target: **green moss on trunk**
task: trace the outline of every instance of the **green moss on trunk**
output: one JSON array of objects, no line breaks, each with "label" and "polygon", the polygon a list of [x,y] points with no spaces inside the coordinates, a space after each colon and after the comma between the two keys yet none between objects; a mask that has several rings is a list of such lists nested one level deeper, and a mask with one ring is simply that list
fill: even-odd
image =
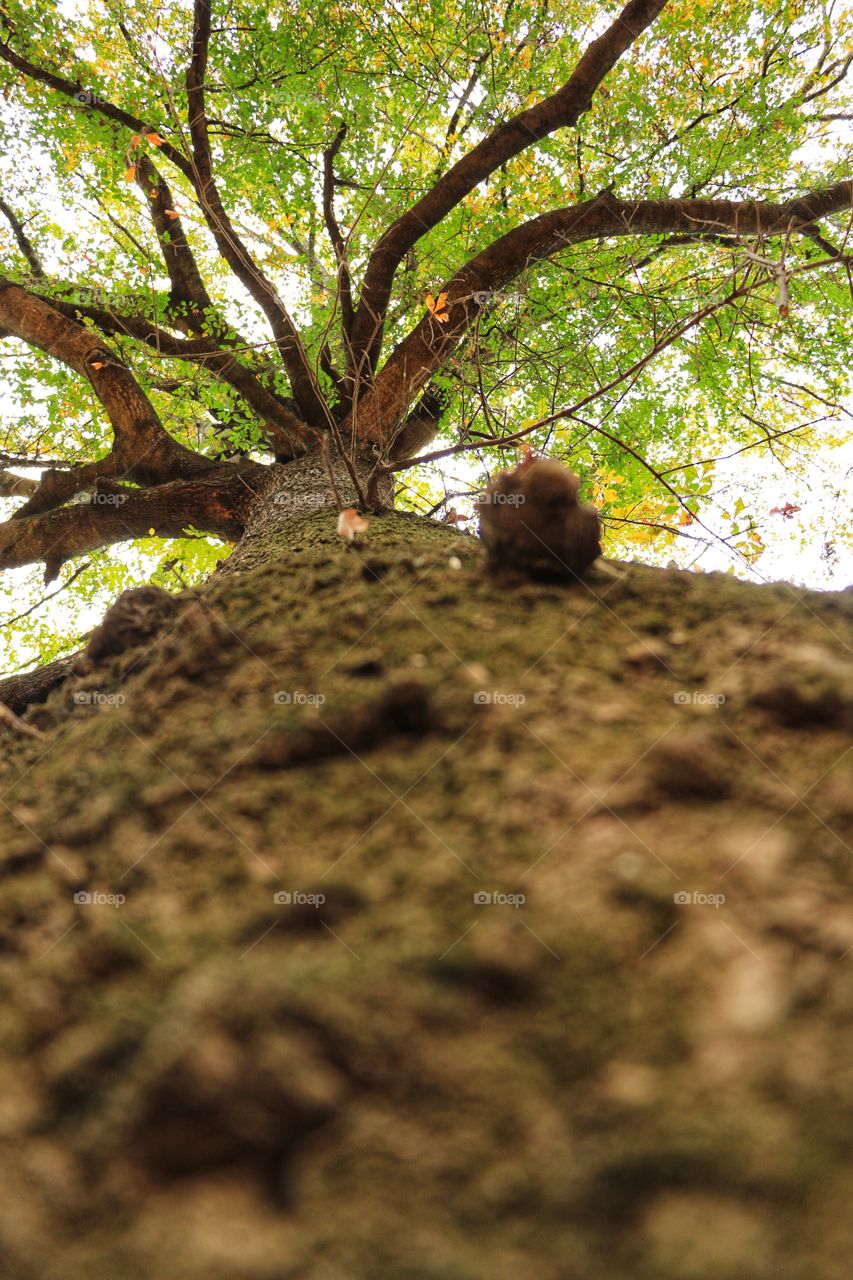
[{"label": "green moss on trunk", "polygon": [[[849,677],[850,593],[828,596],[640,567],[598,568],[584,587],[502,583],[485,578],[477,540],[397,513],[375,518],[363,543],[345,548],[324,511],[271,533],[243,571],[226,574],[184,605],[155,642],[106,658],[29,713],[51,743],[4,737],[2,847],[2,1234],[6,1275],[71,1280],[85,1276],[204,1280],[388,1276],[408,1280],[624,1278],[841,1280],[850,1259],[851,979]],[[125,896],[120,904],[74,901],[81,893]]]}]

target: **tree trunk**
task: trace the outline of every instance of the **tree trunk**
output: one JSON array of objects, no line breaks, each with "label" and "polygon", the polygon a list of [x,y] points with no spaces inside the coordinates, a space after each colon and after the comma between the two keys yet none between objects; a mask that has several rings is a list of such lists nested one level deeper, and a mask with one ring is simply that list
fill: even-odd
[{"label": "tree trunk", "polygon": [[143,628],[126,612],[43,703],[22,714],[48,741],[2,728],[2,1038],[0,1250],[9,1280],[272,1280],[280,1277],[511,1280],[705,1280],[841,1280],[851,1257],[851,947],[850,865],[851,592],[823,595],[635,566],[599,566],[581,587],[487,579],[480,543],[447,527],[389,510],[352,546],[343,545],[315,458],[259,498],[240,546],[202,593],[189,592]]}]

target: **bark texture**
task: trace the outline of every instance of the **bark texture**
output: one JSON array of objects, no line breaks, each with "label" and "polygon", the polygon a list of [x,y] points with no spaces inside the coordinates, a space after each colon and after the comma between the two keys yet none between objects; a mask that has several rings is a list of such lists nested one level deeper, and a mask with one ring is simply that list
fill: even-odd
[{"label": "bark texture", "polygon": [[853,1092],[850,730],[853,718],[849,652],[853,598],[638,567],[596,568],[584,586],[492,581],[476,539],[395,512],[375,517],[365,539],[349,548],[336,539],[331,508],[256,523],[252,553],[165,613],[156,637],[118,628],[27,717],[50,742],[0,730],[2,1049],[0,1053],[0,1250],[9,1280],[271,1280],[286,1277],[434,1280],[745,1280],[842,1280],[849,1268]]}]

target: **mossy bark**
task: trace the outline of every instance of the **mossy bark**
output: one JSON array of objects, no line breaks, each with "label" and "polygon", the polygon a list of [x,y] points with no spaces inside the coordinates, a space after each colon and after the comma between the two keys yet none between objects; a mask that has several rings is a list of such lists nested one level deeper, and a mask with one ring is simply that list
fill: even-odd
[{"label": "mossy bark", "polygon": [[831,596],[634,566],[599,566],[582,586],[540,585],[487,578],[477,539],[394,512],[373,518],[368,537],[350,548],[334,536],[334,512],[323,506],[257,529],[252,546],[200,594],[188,593],[154,639],[98,657],[25,715],[46,740],[4,731],[0,817],[2,1038],[0,1247],[10,1280],[272,1280],[279,1277],[445,1280],[842,1279],[851,1256],[853,910],[850,903],[851,592]]}]

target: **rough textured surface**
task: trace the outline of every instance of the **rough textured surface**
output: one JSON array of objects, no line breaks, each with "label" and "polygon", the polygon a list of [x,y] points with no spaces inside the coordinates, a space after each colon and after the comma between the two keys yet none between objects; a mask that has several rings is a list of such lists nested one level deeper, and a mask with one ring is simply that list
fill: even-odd
[{"label": "rough textured surface", "polygon": [[[850,732],[853,714],[849,653],[853,592],[829,596],[633,566],[594,569],[587,585],[502,587],[485,577],[476,540],[399,514],[374,518],[367,538],[349,549],[334,537],[334,516],[323,510],[258,537],[248,569],[222,576],[141,645],[103,655],[27,714],[52,742],[0,735],[1,1258],[9,1280],[278,1280],[279,1276],[339,1280],[614,1280],[842,1280],[849,1272],[853,1094]],[[125,901],[74,901],[81,891]]]},{"label": "rough textured surface", "polygon": [[487,551],[489,569],[498,573],[516,572],[525,577],[577,580],[601,554],[600,521],[596,508],[578,503],[580,483],[578,476],[554,459],[536,459],[531,451],[512,471],[498,473],[478,502],[480,537]]}]

